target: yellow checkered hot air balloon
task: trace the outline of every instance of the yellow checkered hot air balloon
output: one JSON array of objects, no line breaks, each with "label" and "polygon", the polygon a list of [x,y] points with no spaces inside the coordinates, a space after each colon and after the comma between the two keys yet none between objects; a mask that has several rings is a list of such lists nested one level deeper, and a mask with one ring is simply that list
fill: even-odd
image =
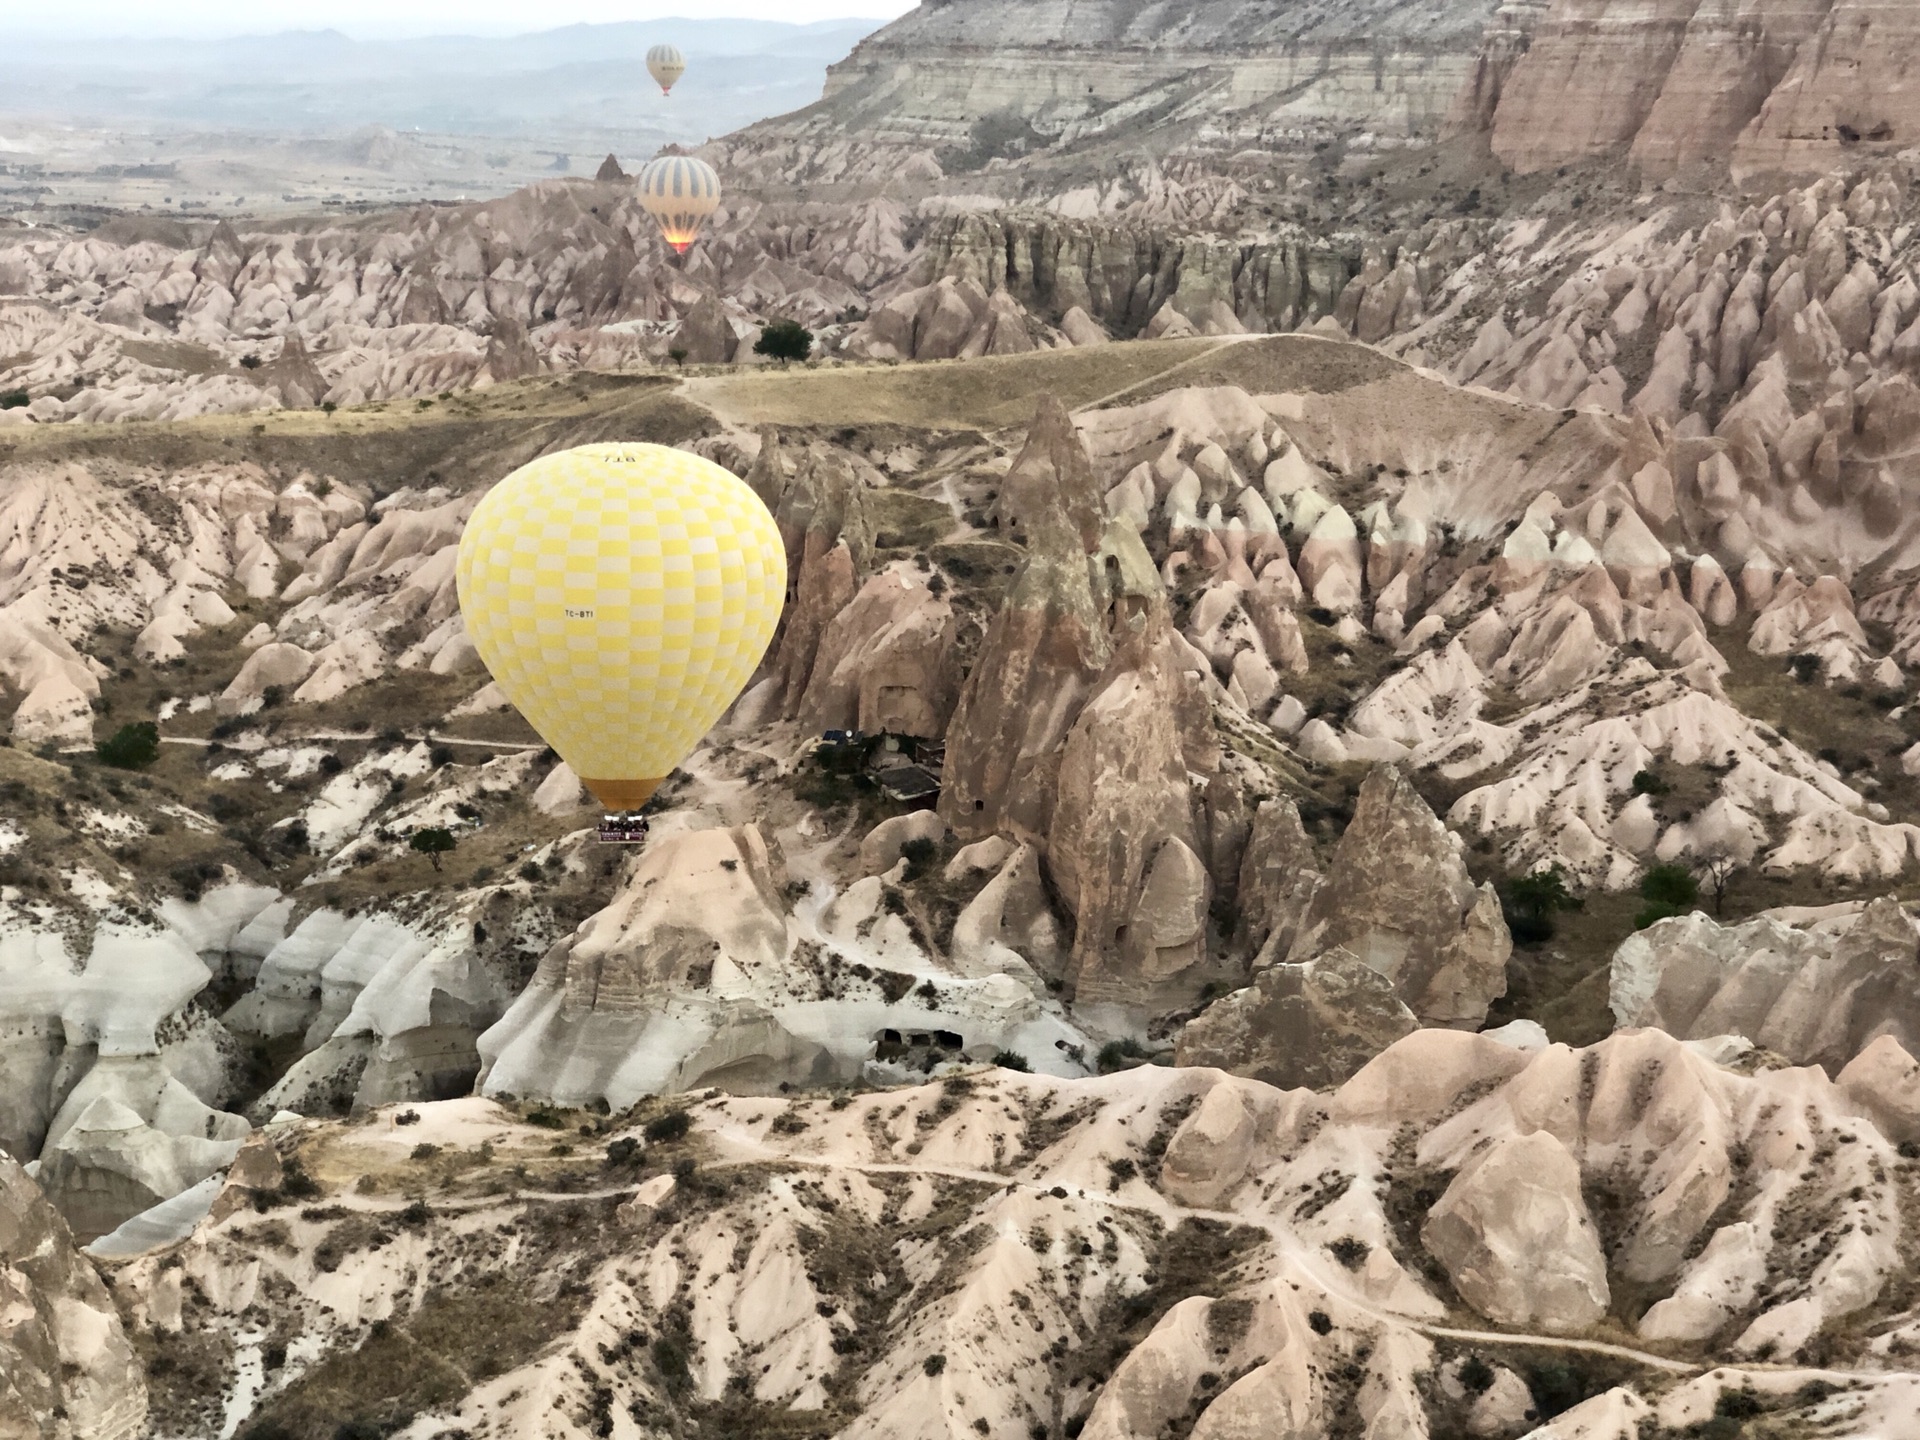
[{"label": "yellow checkered hot air balloon", "polygon": [[719,205],[721,192],[719,177],[712,167],[692,156],[664,156],[650,162],[639,175],[638,188],[642,205],[656,221],[668,243],[677,253],[684,254]]},{"label": "yellow checkered hot air balloon", "polygon": [[716,722],[744,687],[770,643],[784,604],[785,550],[773,518],[750,488],[723,468],[691,454],[655,445],[618,443],[587,446],[537,459],[497,484],[477,505],[460,544],[457,587],[467,632],[501,689],[608,810],[637,810]]}]

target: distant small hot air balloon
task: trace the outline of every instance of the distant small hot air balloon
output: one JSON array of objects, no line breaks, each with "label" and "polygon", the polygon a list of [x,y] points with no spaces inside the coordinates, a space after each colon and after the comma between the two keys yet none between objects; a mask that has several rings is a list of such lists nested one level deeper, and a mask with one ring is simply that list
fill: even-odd
[{"label": "distant small hot air balloon", "polygon": [[716,172],[704,162],[691,156],[665,156],[648,163],[637,180],[642,204],[659,225],[666,240],[676,252],[684,255],[720,202],[721,186]]},{"label": "distant small hot air balloon", "polygon": [[661,44],[651,47],[646,58],[647,68],[655,81],[661,86],[663,95],[670,95],[672,89],[686,71],[686,61],[681,52],[671,44]]},{"label": "distant small hot air balloon", "polygon": [[457,587],[467,633],[502,691],[609,811],[637,811],[725,712],[756,669],[775,631],[785,598],[786,552],[773,518],[751,489],[724,468],[688,453],[646,443],[590,445],[537,459],[500,482],[477,505],[458,548]]}]

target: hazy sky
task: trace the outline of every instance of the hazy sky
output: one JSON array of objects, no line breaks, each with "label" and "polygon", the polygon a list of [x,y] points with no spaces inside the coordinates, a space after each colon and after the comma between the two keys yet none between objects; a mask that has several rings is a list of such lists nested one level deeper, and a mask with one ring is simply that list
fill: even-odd
[{"label": "hazy sky", "polygon": [[[31,34],[192,35],[253,34],[294,29],[336,28],[353,35],[384,36],[444,33],[511,34],[583,22],[606,22],[676,16],[707,18],[734,16],[801,22],[846,17],[893,17],[914,8],[915,0],[630,0],[299,0],[167,0],[61,0],[55,5],[35,7],[24,28]],[[10,16],[7,27],[18,30],[21,20]]]}]

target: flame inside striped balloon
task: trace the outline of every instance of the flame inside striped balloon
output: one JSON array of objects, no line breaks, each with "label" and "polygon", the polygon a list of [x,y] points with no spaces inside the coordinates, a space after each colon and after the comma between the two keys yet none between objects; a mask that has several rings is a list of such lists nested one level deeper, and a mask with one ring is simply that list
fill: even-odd
[{"label": "flame inside striped balloon", "polygon": [[720,204],[721,187],[717,173],[703,161],[691,156],[664,156],[649,163],[641,173],[638,184],[641,203],[658,224],[667,242],[683,255]]}]

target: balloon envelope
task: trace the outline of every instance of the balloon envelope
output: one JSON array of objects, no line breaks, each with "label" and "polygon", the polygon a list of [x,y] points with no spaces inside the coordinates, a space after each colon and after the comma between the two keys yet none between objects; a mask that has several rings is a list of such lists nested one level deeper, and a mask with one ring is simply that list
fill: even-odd
[{"label": "balloon envelope", "polygon": [[684,57],[677,48],[669,44],[651,46],[646,58],[647,67],[654,80],[660,85],[664,94],[670,94],[673,87],[685,72],[686,64]]},{"label": "balloon envelope", "polygon": [[638,183],[642,205],[659,225],[666,240],[679,253],[684,254],[719,205],[721,189],[718,174],[705,162],[690,156],[666,156],[650,162],[642,171]]},{"label": "balloon envelope", "polygon": [[458,552],[457,585],[467,632],[501,690],[609,810],[638,809],[736,699],[761,659],[775,631],[786,593],[785,549],[772,517],[751,489],[723,468],[685,452],[648,444],[603,444],[542,457],[508,476],[482,499],[469,521]]}]

